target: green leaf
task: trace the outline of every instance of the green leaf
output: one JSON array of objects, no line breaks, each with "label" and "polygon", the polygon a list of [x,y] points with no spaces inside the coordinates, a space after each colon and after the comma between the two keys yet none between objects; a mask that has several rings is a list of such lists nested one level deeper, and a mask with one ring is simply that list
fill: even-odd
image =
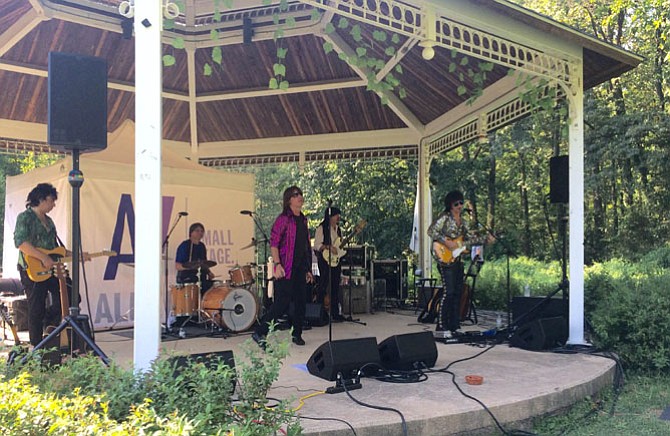
[{"label": "green leaf", "polygon": [[273,35],[273,40],[276,41],[284,36],[284,30],[283,28],[280,28],[276,29]]},{"label": "green leaf", "polygon": [[284,12],[288,10],[289,4],[288,5],[288,0],[280,0],[279,7],[280,11]]},{"label": "green leaf", "polygon": [[349,25],[349,24],[348,20],[344,17],[340,17],[339,21],[338,22],[338,28],[343,29],[347,28]]},{"label": "green leaf", "polygon": [[318,21],[321,19],[322,15],[322,13],[317,9],[312,9],[310,17],[312,21]]},{"label": "green leaf", "polygon": [[285,65],[279,63],[275,63],[273,66],[273,71],[275,76],[284,76],[286,71]]},{"label": "green leaf", "polygon": [[359,24],[355,24],[352,28],[350,32],[350,34],[353,38],[355,42],[361,42],[363,38],[362,36],[362,32],[361,28]]},{"label": "green leaf", "polygon": [[333,51],[333,45],[332,43],[327,41],[323,43],[323,48],[325,53],[327,54]]},{"label": "green leaf", "polygon": [[286,91],[289,87],[289,82],[285,80],[284,80],[279,83],[279,89]]},{"label": "green leaf", "polygon": [[459,85],[457,88],[457,94],[460,96],[464,95],[467,91],[467,88],[463,85]]},{"label": "green leaf", "polygon": [[377,58],[375,67],[379,70],[383,69],[385,67],[385,63],[384,60],[380,59],[378,59]]},{"label": "green leaf", "polygon": [[275,79],[274,77],[269,80],[269,85],[268,85],[270,89],[275,89],[275,90],[279,88],[278,82],[276,78]]},{"label": "green leaf", "polygon": [[212,60],[219,65],[221,65],[222,61],[222,50],[220,46],[217,46],[212,48]]},{"label": "green leaf", "polygon": [[280,59],[285,59],[289,48],[277,47],[277,57]]},{"label": "green leaf", "polygon": [[224,4],[224,6],[228,9],[232,9],[234,5],[233,0],[223,0]]},{"label": "green leaf", "polygon": [[280,21],[280,17],[279,13],[274,13],[272,17],[273,21],[273,24],[278,25],[279,25]]},{"label": "green leaf", "polygon": [[452,59],[457,57],[458,56],[458,52],[454,49],[451,49],[451,50],[450,54]]},{"label": "green leaf", "polygon": [[326,34],[330,34],[336,31],[334,25],[330,22],[328,22],[325,27],[324,31]]},{"label": "green leaf", "polygon": [[165,55],[162,57],[163,63],[163,65],[167,67],[170,66],[174,65],[176,62],[175,57],[171,55]]},{"label": "green leaf", "polygon": [[386,32],[378,30],[377,30],[373,32],[373,39],[380,42],[384,42],[387,40],[387,36]]},{"label": "green leaf", "polygon": [[176,49],[184,49],[185,45],[184,38],[180,37],[175,37],[172,42],[172,46]]},{"label": "green leaf", "polygon": [[399,97],[402,99],[404,99],[407,95],[405,88],[401,87],[398,89]]},{"label": "green leaf", "polygon": [[388,102],[388,98],[387,96],[383,96],[381,99],[381,103],[384,105],[388,105],[389,101]]},{"label": "green leaf", "polygon": [[450,73],[454,73],[456,71],[457,67],[456,63],[450,62],[448,68],[448,72]]},{"label": "green leaf", "polygon": [[460,63],[461,66],[464,66],[468,64],[469,62],[469,58],[464,56],[461,60]]},{"label": "green leaf", "polygon": [[213,18],[215,22],[221,22],[221,19],[222,15],[219,9],[217,7],[214,12]]},{"label": "green leaf", "polygon": [[400,42],[400,38],[398,34],[394,33],[391,38],[392,43],[397,44],[401,43]]},{"label": "green leaf", "polygon": [[339,52],[338,55],[339,59],[344,60],[342,61],[347,61],[348,57],[344,52]]},{"label": "green leaf", "polygon": [[391,46],[390,46],[385,49],[385,54],[388,56],[394,56],[396,52],[396,51],[395,47]]},{"label": "green leaf", "polygon": [[205,63],[203,67],[203,75],[207,76],[211,76],[212,72],[212,70],[211,66],[207,63]]},{"label": "green leaf", "polygon": [[395,68],[395,71],[399,74],[403,74],[404,71],[401,65],[399,64],[397,64]]},{"label": "green leaf", "polygon": [[285,23],[289,28],[294,28],[296,25],[296,21],[294,17],[292,16],[290,16],[286,18]]},{"label": "green leaf", "polygon": [[366,55],[367,51],[367,49],[363,47],[357,47],[356,50],[357,55],[360,57],[362,57]]},{"label": "green leaf", "polygon": [[219,33],[217,30],[213,29],[210,32],[210,39],[213,41],[217,41],[219,38]]},{"label": "green leaf", "polygon": [[167,19],[163,21],[163,29],[166,30],[170,30],[174,29],[174,20],[167,20]]},{"label": "green leaf", "polygon": [[262,5],[265,6],[270,6],[272,4],[272,0],[262,0]]}]

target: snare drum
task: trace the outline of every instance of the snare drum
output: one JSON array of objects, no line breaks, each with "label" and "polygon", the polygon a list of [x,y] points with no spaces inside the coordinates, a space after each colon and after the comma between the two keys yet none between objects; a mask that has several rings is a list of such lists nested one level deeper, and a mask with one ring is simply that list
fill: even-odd
[{"label": "snare drum", "polygon": [[246,286],[254,282],[251,265],[245,265],[243,266],[238,266],[230,270],[229,273],[232,285],[238,287]]},{"label": "snare drum", "polygon": [[172,303],[172,310],[175,316],[191,316],[196,312],[198,299],[200,292],[198,283],[192,283],[190,284],[179,284],[171,286],[170,288]]},{"label": "snare drum", "polygon": [[234,332],[244,331],[250,328],[256,320],[259,307],[256,299],[252,292],[243,288],[232,288],[225,286],[221,286],[208,290],[205,294],[202,301],[202,309],[210,315],[213,321],[221,327],[226,327]]}]

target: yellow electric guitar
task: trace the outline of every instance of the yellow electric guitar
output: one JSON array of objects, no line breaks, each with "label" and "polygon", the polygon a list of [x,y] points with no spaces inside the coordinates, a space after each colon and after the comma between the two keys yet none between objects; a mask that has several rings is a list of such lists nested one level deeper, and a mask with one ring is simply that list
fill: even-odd
[{"label": "yellow electric guitar", "polygon": [[353,237],[361,233],[367,224],[367,220],[363,219],[355,226],[353,231],[342,241],[339,235],[335,240],[332,245],[337,248],[337,253],[330,253],[329,250],[325,250],[321,253],[325,261],[332,267],[336,267],[339,263],[341,259],[345,256],[347,252],[342,248],[347,245]]},{"label": "yellow electric guitar", "polygon": [[[35,282],[43,282],[50,278],[53,274],[52,269],[46,268],[38,258],[26,255],[25,259],[27,266],[26,271],[30,279]],[[67,252],[65,248],[61,246],[50,250],[39,248],[38,249],[59,263],[65,263],[72,262],[72,257],[66,257]],[[116,256],[117,252],[106,250],[103,251],[84,255],[89,258],[92,258],[104,256]]]},{"label": "yellow electric guitar", "polygon": [[468,248],[466,244],[463,244],[463,238],[462,236],[452,240],[453,242],[457,242],[461,245],[454,250],[450,250],[443,242],[439,241],[433,241],[432,247],[432,251],[433,255],[438,262],[446,264],[450,264],[457,260],[461,254],[465,252]]}]

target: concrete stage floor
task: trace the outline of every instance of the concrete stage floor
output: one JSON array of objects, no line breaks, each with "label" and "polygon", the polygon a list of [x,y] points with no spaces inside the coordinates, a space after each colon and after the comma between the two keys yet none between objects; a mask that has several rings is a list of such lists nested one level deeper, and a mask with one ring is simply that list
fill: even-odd
[{"label": "concrete stage floor", "polygon": [[[533,352],[511,347],[506,343],[489,348],[481,345],[437,343],[438,357],[434,370],[444,369],[454,361],[468,359],[449,366],[454,375],[443,372],[429,372],[426,380],[419,383],[389,383],[367,378],[362,379],[362,389],[350,391],[350,395],[358,401],[380,408],[391,408],[396,410],[380,410],[358,404],[345,393],[314,395],[304,400],[304,405],[300,407],[300,398],[323,391],[335,383],[308,374],[305,365],[318,347],[329,339],[329,327],[313,327],[303,333],[307,345],[302,347],[291,344],[290,354],[268,396],[279,399],[289,399],[299,415],[306,435],[342,436],[356,434],[360,436],[403,435],[402,418],[406,421],[407,435],[501,434],[493,419],[478,402],[464,395],[469,395],[484,404],[507,431],[526,428],[530,418],[558,410],[611,385],[615,367],[613,360],[585,353]],[[431,330],[435,325],[417,324],[415,311],[398,310],[394,313],[384,312],[357,315],[366,325],[348,322],[333,324],[332,340],[373,337],[380,343],[389,336]],[[196,337],[163,342],[163,350],[188,354],[232,350],[236,360],[244,357],[238,346],[250,337],[250,332],[241,332],[227,337]],[[132,366],[132,331],[109,331],[96,333],[96,342],[107,355],[124,366]],[[465,381],[466,374],[483,376],[483,385],[468,385]],[[463,330],[474,330],[478,326],[467,327]]]}]

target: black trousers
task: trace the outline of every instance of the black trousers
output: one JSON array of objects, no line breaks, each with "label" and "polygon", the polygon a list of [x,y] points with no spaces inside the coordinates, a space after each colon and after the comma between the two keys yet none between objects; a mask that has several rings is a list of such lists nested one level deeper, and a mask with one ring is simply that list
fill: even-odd
[{"label": "black trousers", "polygon": [[323,304],[330,282],[330,312],[331,316],[336,316],[340,314],[339,308],[340,302],[339,294],[340,292],[341,268],[339,264],[335,267],[329,267],[328,263],[323,258],[319,252],[317,255],[318,266],[320,275],[318,294],[318,302]]},{"label": "black trousers", "polygon": [[306,275],[307,271],[292,272],[291,279],[282,279],[274,281],[274,289],[273,302],[269,309],[259,322],[255,330],[256,333],[262,336],[268,335],[270,321],[276,322],[283,315],[288,312],[290,303],[294,302],[294,315],[292,319],[293,330],[292,337],[301,338],[306,308],[307,292]]},{"label": "black trousers", "polygon": [[459,261],[450,264],[437,264],[442,278],[444,291],[443,289],[440,311],[438,321],[438,329],[454,331],[460,329],[460,303],[464,281],[464,267],[463,262]]},{"label": "black trousers", "polygon": [[[55,276],[41,282],[35,282],[30,279],[25,271],[21,269],[19,269],[21,281],[26,293],[28,305],[29,327],[29,336],[31,345],[36,346],[42,341],[45,326],[59,326],[61,319],[61,310],[59,281]],[[47,309],[47,298],[50,293],[51,297],[51,304]]]}]

